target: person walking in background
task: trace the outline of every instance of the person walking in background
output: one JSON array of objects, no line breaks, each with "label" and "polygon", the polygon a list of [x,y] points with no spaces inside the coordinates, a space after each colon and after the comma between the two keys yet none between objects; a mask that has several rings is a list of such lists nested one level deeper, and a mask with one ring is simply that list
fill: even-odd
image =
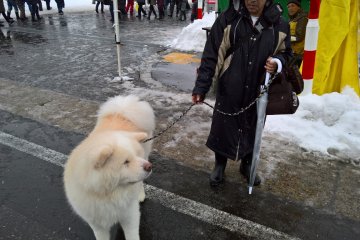
[{"label": "person walking in background", "polygon": [[99,0],[95,2],[97,3],[96,4],[95,9],[96,13],[99,13],[98,8],[99,10],[99,5],[101,5],[101,13],[104,13],[104,0]]},{"label": "person walking in background", "polygon": [[300,66],[303,58],[306,27],[308,20],[307,13],[302,10],[301,5],[301,0],[289,0],[287,4],[288,12],[289,16],[289,20],[291,39],[291,45],[294,55],[294,64],[296,64],[299,68]]},{"label": "person walking in background", "polygon": [[127,3],[126,7],[125,9],[126,13],[130,12],[130,16],[133,16],[134,6],[134,0],[128,0]]},{"label": "person walking in background", "polygon": [[198,3],[198,1],[197,0],[193,0],[193,3],[191,11],[191,23],[193,23],[195,19],[197,19]]},{"label": "person walking in background", "polygon": [[42,19],[42,18],[39,14],[38,0],[27,0],[28,4],[30,4],[31,8],[31,20],[34,22],[36,22]]},{"label": "person walking in background", "polygon": [[149,10],[148,16],[148,20],[150,20],[151,14],[153,12],[155,16],[155,20],[157,17],[157,15],[154,7],[156,4],[156,0],[148,0],[148,4],[150,5]]},{"label": "person walking in background", "polygon": [[50,0],[43,0],[46,2],[46,6],[47,10],[51,10],[52,9],[50,5]]},{"label": "person walking in background", "polygon": [[8,18],[8,16],[6,14],[5,8],[3,0],[0,0],[0,12],[8,24],[10,25],[15,21],[13,20]]},{"label": "person walking in background", "polygon": [[180,15],[179,20],[181,21],[185,21],[186,19],[186,14],[187,4],[187,0],[179,0],[181,1],[180,4]]},{"label": "person walking in background", "polygon": [[141,14],[142,12],[145,17],[147,15],[145,9],[144,11],[143,7],[145,4],[145,0],[137,0],[138,6],[138,14],[137,16],[140,20],[141,18]]},{"label": "person walking in background", "polygon": [[27,20],[27,18],[25,14],[25,4],[24,0],[15,0],[15,2],[19,10],[20,14],[20,20],[23,21]]},{"label": "person walking in background", "polygon": [[15,1],[16,0],[7,0],[8,6],[7,13],[7,17],[11,20],[12,20],[11,16],[11,12],[13,8],[14,8],[16,19],[18,20],[20,19],[18,6],[17,5]]},{"label": "person walking in background", "polygon": [[38,9],[39,11],[43,11],[42,2],[41,0],[37,0],[38,4]]},{"label": "person walking in background", "polygon": [[157,0],[157,4],[159,13],[159,20],[160,20],[164,19],[165,15],[165,9],[164,0]]},{"label": "person walking in background", "polygon": [[[256,130],[257,114],[256,103],[244,112],[230,116],[222,113],[236,113],[248,106],[256,99],[260,91],[260,86],[264,79],[265,72],[274,73],[277,68],[277,63],[270,60],[277,57],[284,66],[292,56],[290,41],[289,24],[281,16],[280,7],[271,0],[235,0],[230,3],[229,8],[218,17],[212,26],[210,34],[206,42],[192,95],[192,103],[202,103],[212,84],[216,93],[216,100],[212,120],[211,129],[206,144],[215,154],[215,166],[210,176],[210,186],[216,186],[224,181],[224,173],[228,159],[241,160],[239,172],[249,181]],[[261,184],[260,176],[256,175],[254,186]]]},{"label": "person walking in background", "polygon": [[65,4],[64,0],[55,0],[55,1],[57,5],[59,15],[63,15],[64,14],[63,12],[63,8],[65,8]]}]

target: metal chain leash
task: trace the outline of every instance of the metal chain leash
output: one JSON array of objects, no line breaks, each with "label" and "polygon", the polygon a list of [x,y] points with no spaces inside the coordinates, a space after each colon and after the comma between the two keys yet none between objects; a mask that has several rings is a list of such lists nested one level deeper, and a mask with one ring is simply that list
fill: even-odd
[{"label": "metal chain leash", "polygon": [[[275,73],[269,80],[268,84],[264,86],[264,87],[260,92],[260,93],[249,105],[245,107],[240,109],[238,112],[232,113],[227,113],[220,110],[214,108],[214,106],[213,106],[208,103],[204,101],[203,103],[218,112],[224,115],[229,116],[236,116],[244,112],[250,108],[252,106],[268,91],[269,87],[273,80],[277,77],[278,73]],[[171,128],[185,116],[196,103],[193,103],[184,111],[173,121],[164,129],[152,137],[144,140],[143,143],[153,140],[163,134]]]},{"label": "metal chain leash", "polygon": [[229,116],[237,116],[243,113],[253,106],[266,92],[268,92],[269,87],[272,82],[277,76],[279,73],[276,72],[269,80],[268,84],[264,86],[264,87],[260,92],[260,93],[250,104],[243,108],[242,108],[237,112],[233,113],[229,113],[221,111],[222,110],[217,109],[213,106],[206,102],[202,102],[206,105],[218,112],[224,115]]},{"label": "metal chain leash", "polygon": [[164,129],[152,137],[147,139],[142,142],[145,143],[154,139],[160,136],[167,131],[172,127],[186,115],[194,105],[197,105],[194,103],[192,103],[186,110],[181,113],[179,117],[178,117],[172,122]]}]

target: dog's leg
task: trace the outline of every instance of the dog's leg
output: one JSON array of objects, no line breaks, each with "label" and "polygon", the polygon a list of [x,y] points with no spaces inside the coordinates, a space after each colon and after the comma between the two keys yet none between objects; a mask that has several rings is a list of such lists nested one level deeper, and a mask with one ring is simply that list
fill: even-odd
[{"label": "dog's leg", "polygon": [[97,227],[91,226],[91,227],[93,230],[94,234],[96,238],[96,240],[110,240],[110,229],[105,229]]},{"label": "dog's leg", "polygon": [[139,205],[140,204],[136,203],[128,207],[129,211],[130,214],[126,217],[121,218],[119,221],[123,229],[125,237],[126,240],[140,240],[139,232],[140,222],[140,212]]},{"label": "dog's leg", "polygon": [[142,181],[140,184],[139,198],[139,202],[144,202],[146,197],[145,192],[144,185]]}]

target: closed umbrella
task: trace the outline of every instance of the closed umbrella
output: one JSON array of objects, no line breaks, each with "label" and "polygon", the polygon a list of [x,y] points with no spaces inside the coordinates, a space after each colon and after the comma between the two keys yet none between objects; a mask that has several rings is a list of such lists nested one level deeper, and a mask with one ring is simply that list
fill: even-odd
[{"label": "closed umbrella", "polygon": [[[266,109],[268,102],[268,92],[265,92],[260,98],[257,102],[257,120],[255,137],[253,153],[251,166],[250,170],[249,189],[249,194],[252,194],[252,191],[254,184],[256,173],[257,168],[259,161],[261,142],[264,125],[265,118],[266,114]],[[280,60],[275,58],[274,58],[270,61],[274,61],[277,63],[278,69],[277,67],[277,72],[281,72],[282,68],[282,64]],[[270,73],[266,72],[265,83],[261,86],[261,90],[263,90],[268,84],[270,77]]]}]

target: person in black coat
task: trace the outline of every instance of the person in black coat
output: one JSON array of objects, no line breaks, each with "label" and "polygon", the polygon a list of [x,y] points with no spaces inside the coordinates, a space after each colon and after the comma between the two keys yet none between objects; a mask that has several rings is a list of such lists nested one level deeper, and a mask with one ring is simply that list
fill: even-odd
[{"label": "person in black coat", "polygon": [[[240,172],[249,182],[249,177],[255,136],[257,116],[256,104],[252,105],[247,111],[234,116],[229,116],[219,112],[236,113],[254,101],[259,94],[261,84],[264,79],[265,71],[272,73],[276,72],[277,64],[270,58],[278,58],[284,66],[292,55],[290,40],[289,25],[281,16],[280,8],[270,0],[234,0],[228,9],[218,17],[212,27],[204,49],[192,97],[193,103],[202,103],[212,84],[216,93],[216,99],[210,133],[206,145],[215,152],[215,167],[210,176],[210,184],[214,186],[219,185],[223,180],[224,172],[228,159],[241,160]],[[256,175],[255,185],[260,185],[261,179]]]}]

